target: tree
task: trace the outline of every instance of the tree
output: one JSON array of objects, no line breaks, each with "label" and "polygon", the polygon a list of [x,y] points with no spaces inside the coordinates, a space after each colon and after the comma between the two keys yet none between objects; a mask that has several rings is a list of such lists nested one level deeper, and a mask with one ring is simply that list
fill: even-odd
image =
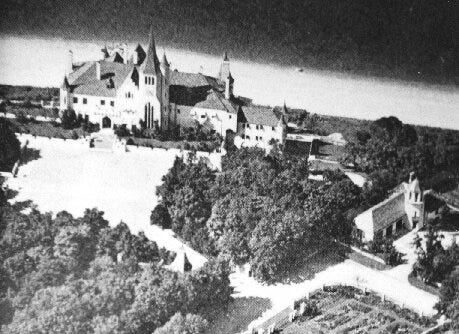
[{"label": "tree", "polygon": [[0,171],[11,171],[15,163],[19,160],[20,156],[20,143],[16,136],[12,130],[11,124],[6,118],[0,117]]},{"label": "tree", "polygon": [[68,110],[64,110],[61,117],[61,124],[64,129],[72,129],[78,126],[78,122],[77,117],[75,111],[71,109],[66,109]]},{"label": "tree", "polygon": [[167,323],[160,328],[156,329],[153,334],[204,334],[206,328],[208,324],[206,320],[201,317],[201,316],[193,314],[186,314],[184,317],[181,313],[177,313],[171,317]]},{"label": "tree", "polygon": [[159,202],[153,210],[150,217],[150,222],[153,226],[153,224],[161,226],[162,228],[166,228],[166,229],[171,227],[171,218],[169,213],[165,205]]}]

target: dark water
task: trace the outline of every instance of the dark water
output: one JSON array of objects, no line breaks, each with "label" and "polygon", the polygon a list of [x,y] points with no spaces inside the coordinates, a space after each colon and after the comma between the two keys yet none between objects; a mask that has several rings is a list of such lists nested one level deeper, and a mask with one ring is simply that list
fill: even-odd
[{"label": "dark water", "polygon": [[153,23],[159,43],[170,47],[192,50],[216,55],[228,50],[233,57],[245,60],[369,75],[428,82],[458,84],[459,73],[457,31],[458,6],[455,1],[441,0],[355,0],[351,1],[331,0],[288,0],[277,1],[255,0],[250,1],[222,0],[133,0],[129,1],[113,0],[45,0],[38,1],[12,0],[1,0],[0,7],[1,14],[0,32],[4,34],[27,35],[82,40],[125,40],[145,42],[149,24]]}]

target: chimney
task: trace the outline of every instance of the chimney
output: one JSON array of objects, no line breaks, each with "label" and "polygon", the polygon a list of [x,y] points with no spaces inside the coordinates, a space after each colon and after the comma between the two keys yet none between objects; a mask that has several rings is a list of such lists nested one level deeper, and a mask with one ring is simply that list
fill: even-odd
[{"label": "chimney", "polygon": [[138,52],[136,51],[134,51],[132,56],[132,60],[134,65],[138,65]]},{"label": "chimney", "polygon": [[129,51],[128,53],[128,47],[126,43],[123,46],[123,60],[124,64],[127,64],[128,62],[128,55]]},{"label": "chimney", "polygon": [[101,80],[101,74],[100,61],[97,61],[96,64],[96,76],[97,80]]},{"label": "chimney", "polygon": [[70,50],[69,49],[67,64],[66,74],[67,76],[71,73],[73,72],[73,52]]},{"label": "chimney", "polygon": [[414,174],[414,172],[410,172],[409,177],[409,183],[411,183],[414,179],[415,172]]}]

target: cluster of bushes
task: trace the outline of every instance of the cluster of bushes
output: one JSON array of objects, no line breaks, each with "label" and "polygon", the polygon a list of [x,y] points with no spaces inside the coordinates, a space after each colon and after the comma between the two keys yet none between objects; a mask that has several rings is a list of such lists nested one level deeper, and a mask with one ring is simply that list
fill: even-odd
[{"label": "cluster of bushes", "polygon": [[404,263],[402,259],[403,254],[397,251],[393,243],[394,240],[390,238],[377,238],[374,240],[369,242],[366,246],[368,251],[382,258],[387,265],[394,266]]},{"label": "cluster of bushes", "polygon": [[142,123],[140,129],[133,125],[130,131],[125,125],[114,126],[115,133],[118,137],[125,138],[130,137],[126,140],[128,145],[138,145],[150,147],[161,147],[160,143],[157,145],[146,140],[136,140],[136,138],[149,139],[157,140],[161,142],[171,141],[174,142],[181,142],[181,144],[176,146],[186,150],[192,150],[210,152],[219,149],[223,140],[221,136],[213,130],[206,131],[197,121],[195,128],[184,128],[180,134],[177,130],[164,131],[160,131],[158,127],[151,129],[146,129]]},{"label": "cluster of bushes", "polygon": [[344,177],[336,177],[333,182],[318,182],[308,180],[307,159],[281,154],[275,148],[267,157],[262,149],[246,148],[241,150],[231,151],[224,157],[222,170],[220,174],[212,170],[202,161],[191,163],[177,158],[169,172],[164,176],[162,185],[157,188],[157,194],[161,200],[158,207],[152,213],[152,223],[168,226],[197,249],[210,255],[222,254],[236,264],[250,263],[252,273],[257,279],[268,282],[273,282],[283,279],[295,263],[315,250],[330,245],[334,239],[349,241],[352,228],[352,211],[360,205],[360,190],[349,180]]},{"label": "cluster of bushes", "polygon": [[205,318],[229,302],[232,289],[229,285],[229,269],[225,261],[213,260],[200,269],[182,275],[163,269],[162,264],[171,262],[174,255],[162,249],[143,235],[132,235],[124,222],[111,229],[101,213],[95,209],[86,211],[82,217],[76,218],[66,212],[59,212],[56,217],[33,210],[28,214],[24,214],[4,202],[0,208],[0,319],[1,330],[10,333],[77,333],[168,333],[183,330],[184,325],[190,334],[201,334],[206,324]]},{"label": "cluster of bushes", "polygon": [[90,122],[86,119],[80,114],[76,115],[75,111],[70,109],[71,110],[63,110],[61,117],[61,125],[63,129],[71,129],[82,128],[86,132],[95,132],[99,130],[99,124],[94,124]]}]

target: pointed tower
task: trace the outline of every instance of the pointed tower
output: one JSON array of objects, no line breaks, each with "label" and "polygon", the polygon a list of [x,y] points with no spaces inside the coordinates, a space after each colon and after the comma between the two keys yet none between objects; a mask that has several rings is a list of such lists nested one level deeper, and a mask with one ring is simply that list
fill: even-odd
[{"label": "pointed tower", "polygon": [[218,78],[224,83],[230,74],[230,62],[226,51],[223,56],[223,58],[218,75]]},{"label": "pointed tower", "polygon": [[169,104],[169,95],[170,75],[171,77],[170,70],[170,64],[167,59],[165,51],[164,51],[160,66],[162,75],[162,89],[161,93],[162,103],[162,123],[161,125],[163,129],[169,129],[170,127],[169,125],[171,120],[169,118],[170,113]]},{"label": "pointed tower", "polygon": [[140,83],[139,86],[140,94],[142,97],[142,102],[144,111],[143,120],[146,128],[160,130],[163,125],[163,117],[165,105],[164,104],[164,97],[165,93],[164,80],[161,70],[161,66],[157,54],[153,31],[153,26],[151,26],[149,36],[149,44],[145,59],[140,67],[139,78]]},{"label": "pointed tower", "polygon": [[157,56],[155,43],[153,31],[153,26],[150,27],[149,40],[149,46],[147,52],[144,68],[144,73],[147,75],[154,75],[158,74],[159,71],[160,73],[160,63]]}]

